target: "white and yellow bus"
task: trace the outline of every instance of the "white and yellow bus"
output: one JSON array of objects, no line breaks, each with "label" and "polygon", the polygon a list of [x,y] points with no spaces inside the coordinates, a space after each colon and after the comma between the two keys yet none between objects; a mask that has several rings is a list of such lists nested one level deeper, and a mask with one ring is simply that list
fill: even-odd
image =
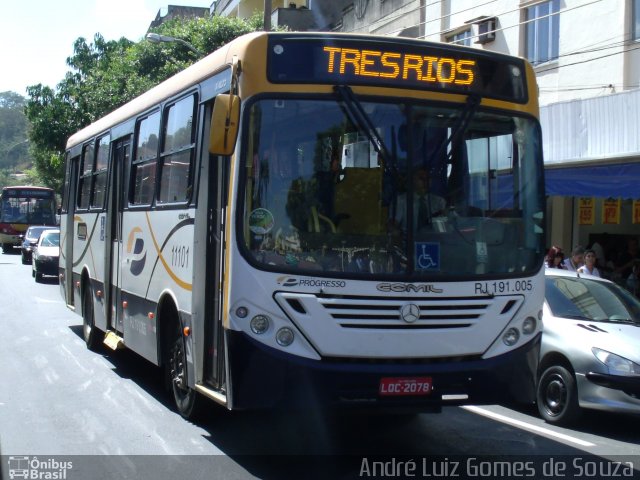
[{"label": "white and yellow bus", "polygon": [[205,396],[232,410],[290,405],[438,411],[443,405],[533,399],[533,379],[540,337],[543,294],[544,213],[543,162],[535,76],[526,60],[474,49],[403,38],[319,33],[253,33],[237,39],[69,138],[61,227],[60,289],[68,305],[83,317],[85,343],[92,349],[103,341],[112,348],[127,347],[166,371],[179,413],[188,418],[200,410]]}]

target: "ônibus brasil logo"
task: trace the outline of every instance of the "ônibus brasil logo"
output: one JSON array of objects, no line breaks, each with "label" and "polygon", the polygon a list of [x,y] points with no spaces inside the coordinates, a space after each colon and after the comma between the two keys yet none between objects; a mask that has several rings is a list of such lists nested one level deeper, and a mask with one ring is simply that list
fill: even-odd
[{"label": "\u00f4nibus brasil logo", "polygon": [[69,461],[60,461],[53,458],[39,459],[38,457],[20,456],[9,456],[8,461],[9,478],[12,480],[16,478],[35,479],[63,480],[67,479],[67,471],[73,469],[73,462]]}]

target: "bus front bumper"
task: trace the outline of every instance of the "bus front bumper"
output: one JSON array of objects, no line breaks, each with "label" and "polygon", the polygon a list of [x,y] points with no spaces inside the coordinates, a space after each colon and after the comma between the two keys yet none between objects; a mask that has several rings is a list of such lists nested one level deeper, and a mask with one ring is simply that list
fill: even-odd
[{"label": "bus front bumper", "polygon": [[[438,360],[434,362],[406,360],[344,359],[340,358],[324,359],[317,361],[286,354],[256,342],[241,332],[227,331],[233,408],[246,409],[283,407],[290,408],[350,408],[382,410],[438,411],[445,405],[508,403],[509,402],[532,403],[535,398],[535,376],[540,344],[540,335],[524,346],[499,357],[484,359],[479,358]],[[433,387],[429,392],[394,394],[384,393],[387,382],[427,378]]]},{"label": "bus front bumper", "polygon": [[12,234],[0,233],[0,245],[14,246],[20,246],[22,243],[24,235],[22,234]]}]

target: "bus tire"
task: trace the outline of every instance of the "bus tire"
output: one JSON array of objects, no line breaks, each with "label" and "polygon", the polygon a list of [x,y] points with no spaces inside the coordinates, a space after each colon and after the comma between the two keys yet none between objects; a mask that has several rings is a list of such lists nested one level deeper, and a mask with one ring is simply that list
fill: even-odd
[{"label": "bus tire", "polygon": [[187,361],[184,340],[179,327],[179,322],[176,321],[172,336],[169,341],[168,356],[166,363],[166,371],[175,406],[178,412],[182,417],[193,421],[201,418],[203,414],[203,405],[204,399],[193,389],[188,386],[187,381]]},{"label": "bus tire", "polygon": [[88,285],[84,290],[83,294],[82,305],[83,331],[83,337],[88,350],[97,351],[100,344],[99,333],[95,325],[91,288]]},{"label": "bus tire", "polygon": [[558,425],[568,425],[576,422],[582,413],[578,401],[578,392],[575,378],[571,371],[560,365],[553,365],[545,370],[539,380],[536,394],[537,406],[540,415],[547,423]]}]

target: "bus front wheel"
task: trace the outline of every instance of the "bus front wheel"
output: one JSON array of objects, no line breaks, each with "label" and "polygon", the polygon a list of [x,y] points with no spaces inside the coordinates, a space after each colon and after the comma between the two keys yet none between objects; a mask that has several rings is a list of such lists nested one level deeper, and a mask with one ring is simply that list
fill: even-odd
[{"label": "bus front wheel", "polygon": [[179,328],[177,327],[169,347],[167,367],[168,380],[170,383],[174,401],[178,412],[183,417],[187,419],[194,420],[200,418],[203,412],[202,408],[202,404],[204,400],[197,392],[188,386],[187,379],[186,355],[184,341]]}]

